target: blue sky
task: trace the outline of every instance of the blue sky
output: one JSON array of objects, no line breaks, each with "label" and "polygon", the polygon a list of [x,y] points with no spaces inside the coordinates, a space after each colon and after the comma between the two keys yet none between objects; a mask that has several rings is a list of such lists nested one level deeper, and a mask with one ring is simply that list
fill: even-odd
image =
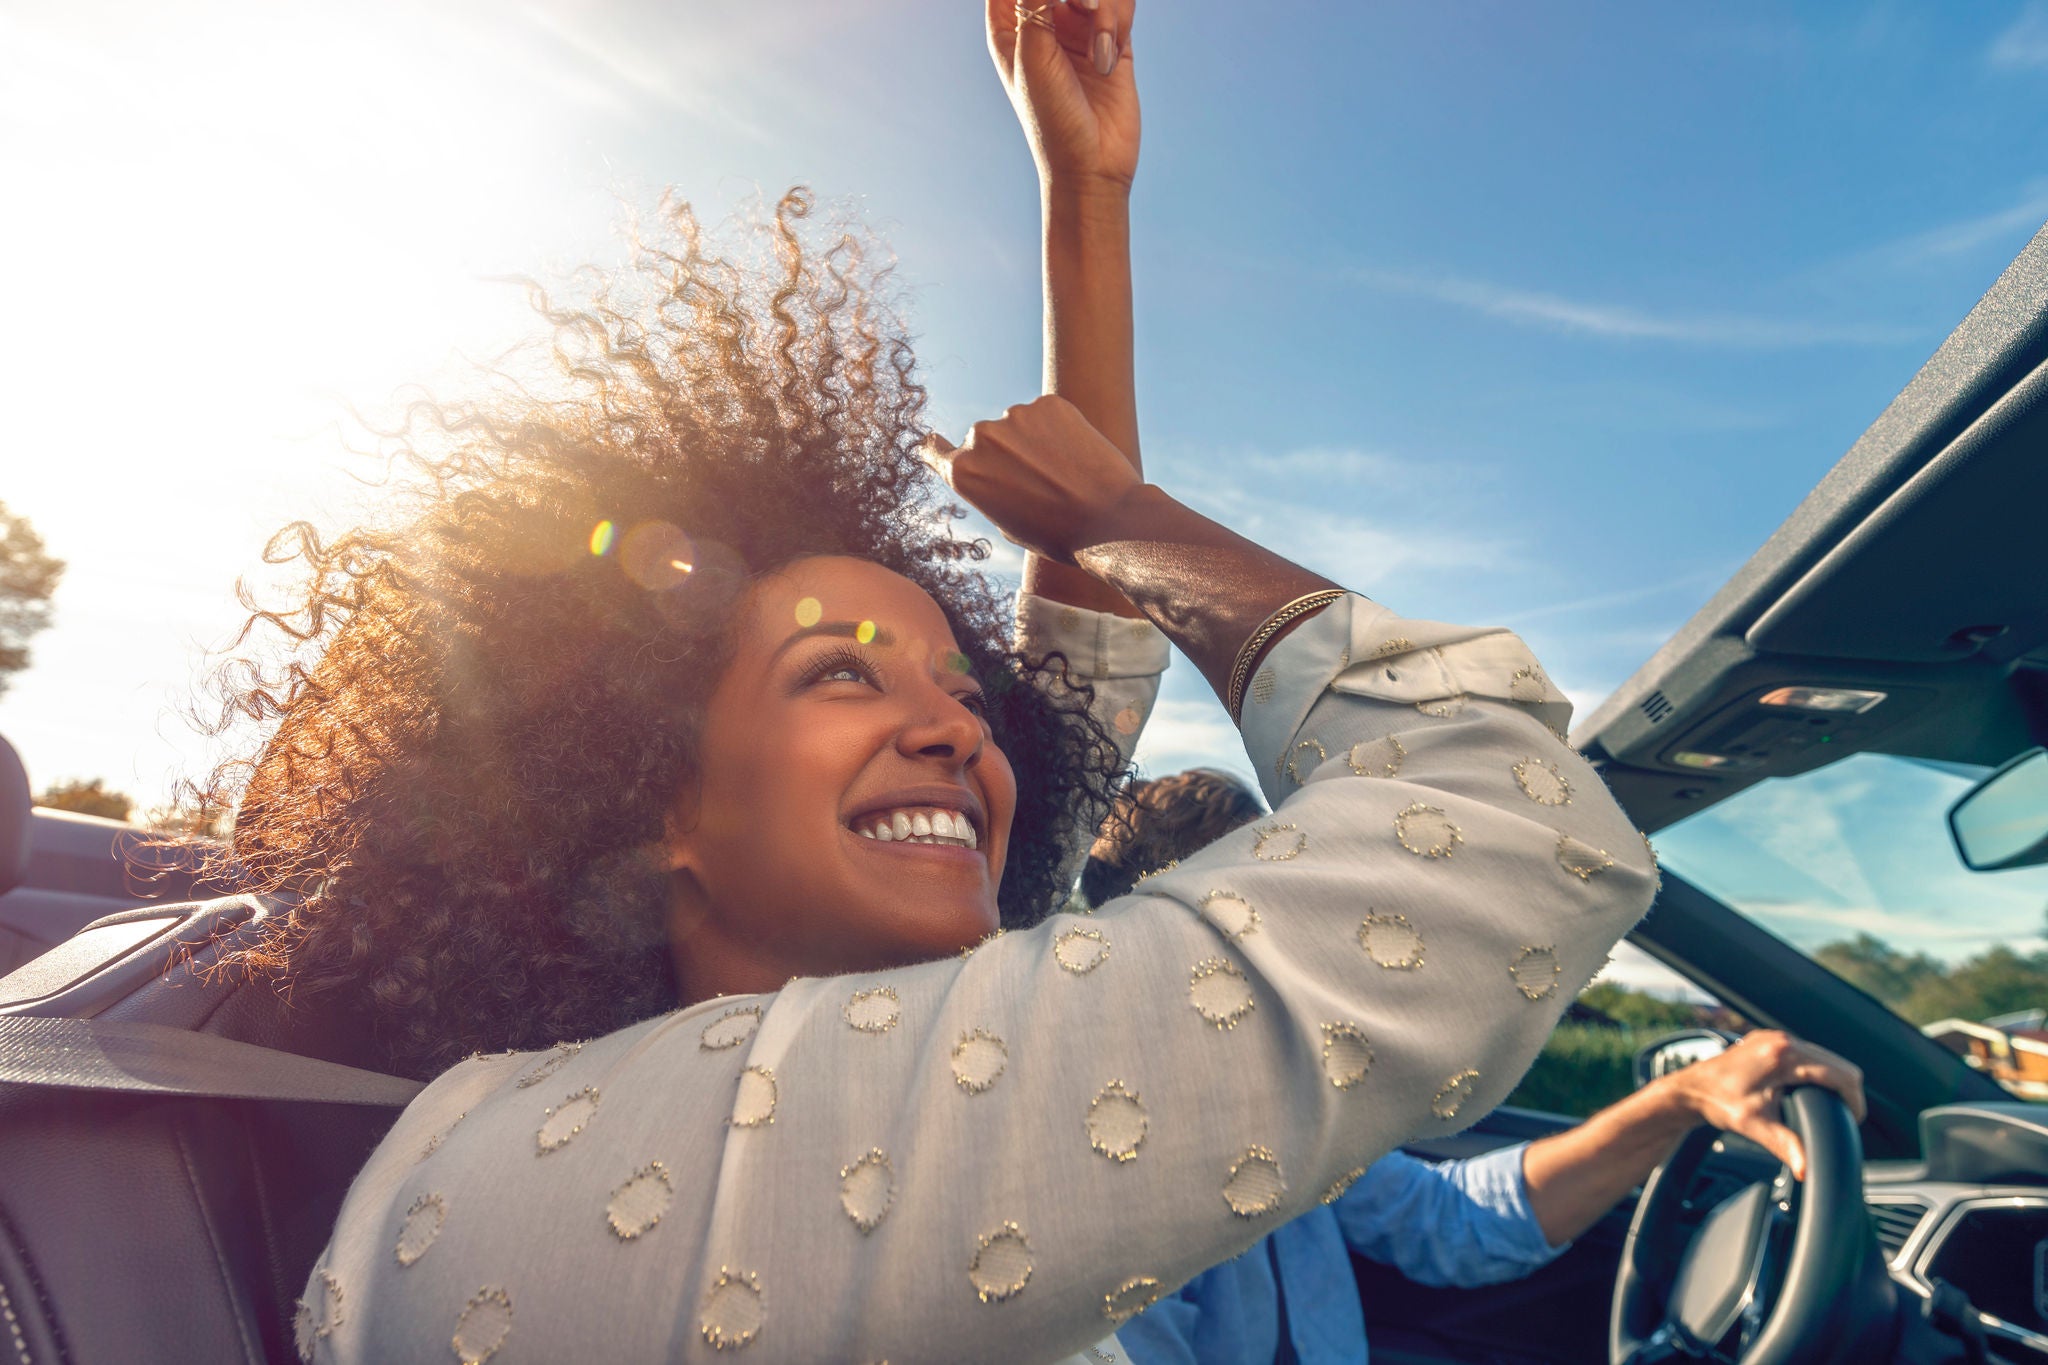
[{"label": "blue sky", "polygon": [[[1413,615],[1502,622],[1521,630],[1584,709],[1621,680],[1755,548],[1858,435],[2048,216],[2048,5],[1428,4],[1264,7],[1146,0],[1134,38],[1148,128],[1135,204],[1141,395],[1149,473],[1195,503]],[[344,399],[374,410],[406,380],[445,378],[458,352],[488,353],[521,327],[518,297],[488,278],[613,258],[620,201],[644,204],[672,183],[712,215],[797,181],[865,219],[897,252],[939,424],[953,429],[1037,391],[1035,186],[969,4],[567,4],[0,3],[0,164],[13,206],[0,232],[18,323],[0,343],[0,399],[11,418],[0,495],[74,565],[32,669],[0,701],[0,723],[38,780],[99,775],[151,802],[208,752],[175,717],[267,530],[302,512],[339,520],[358,502],[332,435]],[[1183,667],[1143,755],[1157,770],[1232,758],[1220,711]]]}]

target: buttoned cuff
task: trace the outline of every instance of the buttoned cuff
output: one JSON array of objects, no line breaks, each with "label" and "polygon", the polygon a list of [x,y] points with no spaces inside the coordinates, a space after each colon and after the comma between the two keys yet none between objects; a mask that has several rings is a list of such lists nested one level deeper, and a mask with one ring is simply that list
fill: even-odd
[{"label": "buttoned cuff", "polygon": [[1070,675],[1079,681],[1148,677],[1164,672],[1172,655],[1166,636],[1148,621],[1092,610],[1021,592],[1017,598],[1014,648],[1034,663],[1056,653],[1066,658]]}]

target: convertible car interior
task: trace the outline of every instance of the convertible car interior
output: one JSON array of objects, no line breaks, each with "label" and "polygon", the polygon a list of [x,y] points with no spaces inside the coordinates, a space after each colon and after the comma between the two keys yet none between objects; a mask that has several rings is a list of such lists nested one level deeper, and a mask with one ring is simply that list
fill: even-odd
[{"label": "convertible car interior", "polygon": [[[115,846],[126,827],[33,813],[19,763],[0,756],[0,943],[41,950],[0,983],[0,1304],[20,1362],[292,1361],[291,1309],[353,1173],[396,1112],[361,1080],[370,1054],[351,1024],[208,969],[273,908],[182,884],[150,899],[124,878]],[[1668,871],[1655,908],[1630,937],[1636,948],[1751,1024],[1786,1028],[1847,1056],[1865,1071],[1870,1113],[1861,1127],[1824,1091],[1794,1091],[1786,1119],[1806,1141],[1811,1171],[1795,1183],[1758,1147],[1702,1129],[1624,1206],[1534,1277],[1484,1289],[1426,1289],[1362,1260],[1356,1267],[1376,1364],[1557,1362],[2048,1361],[2048,1104],[2029,1103],[1689,877]],[[2048,472],[2048,232],[2044,229],[1807,499],[1734,577],[1571,736],[1651,837],[1770,779],[1798,778],[1857,755],[1885,755],[1967,771],[2000,770],[2048,742],[2048,578],[2038,563]],[[333,1065],[326,1099],[254,1098],[170,1057],[154,1063],[116,1048],[136,1025],[208,1034]],[[1459,1136],[1415,1145],[1423,1156],[1467,1154],[1569,1127],[1571,1116],[1502,1107]],[[2048,861],[2048,838],[2032,837],[2011,858]],[[92,1022],[69,1035],[29,1027],[45,1020]],[[2027,812],[2048,837],[2048,808]]]}]

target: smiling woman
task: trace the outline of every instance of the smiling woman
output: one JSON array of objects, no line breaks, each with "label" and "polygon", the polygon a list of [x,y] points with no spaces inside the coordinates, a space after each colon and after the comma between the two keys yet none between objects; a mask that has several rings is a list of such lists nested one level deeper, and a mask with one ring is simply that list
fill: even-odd
[{"label": "smiling woman", "polygon": [[[924,395],[882,296],[865,282],[853,238],[807,252],[800,232],[811,201],[792,192],[763,234],[777,270],[764,280],[702,248],[687,209],[671,214],[674,241],[643,244],[638,267],[577,308],[537,296],[568,378],[569,395],[535,399],[510,386],[475,402],[420,406],[395,453],[413,475],[393,522],[324,540],[302,524],[273,541],[270,559],[304,562],[300,594],[250,618],[296,647],[281,666],[252,653],[222,676],[226,716],[278,722],[254,765],[222,768],[209,795],[220,806],[240,798],[232,855],[255,888],[302,893],[294,915],[243,964],[364,1013],[393,1067],[424,1077],[471,1051],[540,1046],[604,1032],[704,994],[764,989],[835,963],[875,967],[962,948],[998,926],[1032,924],[1064,897],[1066,875],[1108,799],[1124,754],[1085,713],[1086,693],[1016,683],[1062,667],[1012,652],[1001,602],[971,565],[987,548],[949,536],[919,453]],[[881,804],[905,814],[964,807],[979,845],[973,854],[859,840],[847,822]],[[959,751],[944,797],[921,791],[877,738],[907,710],[927,725],[895,743]],[[892,891],[945,884],[955,907],[916,924],[891,917]],[[754,792],[758,802],[696,801],[702,790]],[[1013,780],[1000,750],[1035,755]],[[738,897],[735,874],[773,894]],[[801,828],[803,857],[779,854]]]}]

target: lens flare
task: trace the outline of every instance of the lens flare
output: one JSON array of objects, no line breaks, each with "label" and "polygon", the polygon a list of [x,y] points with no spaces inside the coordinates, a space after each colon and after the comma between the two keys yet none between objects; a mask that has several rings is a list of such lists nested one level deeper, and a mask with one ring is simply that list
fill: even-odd
[{"label": "lens flare", "polygon": [[637,524],[626,533],[619,544],[619,561],[623,570],[632,581],[651,592],[663,592],[679,586],[690,576],[697,554],[687,534],[666,521],[650,521]]},{"label": "lens flare", "polygon": [[815,597],[803,597],[795,606],[795,620],[800,627],[808,628],[817,624],[822,618],[822,604]]},{"label": "lens flare", "polygon": [[589,542],[590,554],[601,557],[609,553],[615,537],[614,523],[609,520],[602,520],[596,524],[591,533]]},{"label": "lens flare", "polygon": [[856,628],[855,637],[860,644],[869,644],[873,642],[876,636],[877,628],[874,622],[870,620],[862,620]]}]

